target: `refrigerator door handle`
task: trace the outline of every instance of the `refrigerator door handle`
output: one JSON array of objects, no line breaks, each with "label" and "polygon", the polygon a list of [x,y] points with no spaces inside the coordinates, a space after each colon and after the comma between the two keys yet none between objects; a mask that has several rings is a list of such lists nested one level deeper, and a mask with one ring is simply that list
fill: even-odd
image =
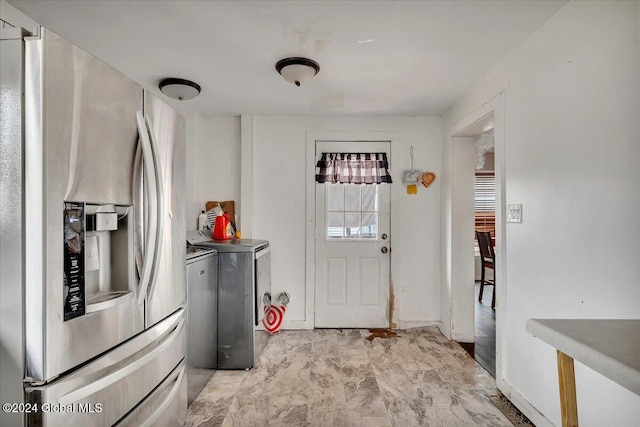
[{"label": "refrigerator door handle", "polygon": [[145,115],[145,122],[148,132],[153,161],[154,169],[155,173],[154,178],[156,182],[156,199],[157,223],[155,248],[153,258],[153,264],[152,278],[147,290],[147,298],[150,298],[157,282],[156,277],[156,271],[163,249],[165,225],[164,183],[157,140],[153,132],[151,124],[148,115]]},{"label": "refrigerator door handle", "polygon": [[142,167],[143,162],[142,157],[141,144],[137,144],[134,160],[133,182],[132,189],[134,208],[134,231],[135,235],[134,239],[135,261],[136,270],[139,276],[142,277],[143,263],[145,229],[148,227],[148,220],[143,216],[147,214],[148,209],[145,209],[144,205],[146,201],[144,197],[143,184],[144,180],[143,176]]},{"label": "refrigerator door handle", "polygon": [[136,371],[157,357],[173,344],[180,336],[185,324],[185,319],[182,318],[172,332],[159,343],[155,342],[150,345],[157,345],[153,349],[148,352],[131,363],[127,364],[103,377],[63,395],[58,400],[59,405],[69,405],[95,393],[121,380],[131,373]]},{"label": "refrigerator door handle", "polygon": [[180,387],[182,379],[185,373],[186,367],[183,367],[175,380],[171,390],[162,402],[145,422],[141,424],[141,427],[149,427],[153,425],[157,420],[163,414],[167,408],[171,403],[176,394],[180,391]]},{"label": "refrigerator door handle", "polygon": [[137,123],[142,153],[143,165],[147,179],[145,184],[148,189],[147,193],[149,202],[149,208],[145,216],[148,216],[148,229],[143,231],[145,235],[144,254],[142,264],[142,271],[140,275],[140,279],[138,299],[138,304],[141,305],[144,301],[151,278],[153,264],[158,236],[157,230],[158,220],[157,216],[158,210],[158,199],[157,182],[155,172],[154,157],[148,130],[144,117],[141,111],[137,111]]}]

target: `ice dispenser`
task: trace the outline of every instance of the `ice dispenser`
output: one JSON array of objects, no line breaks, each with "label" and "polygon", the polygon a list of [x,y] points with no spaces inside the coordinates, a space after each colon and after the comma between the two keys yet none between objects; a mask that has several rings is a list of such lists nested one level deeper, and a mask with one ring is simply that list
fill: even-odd
[{"label": "ice dispenser", "polygon": [[65,244],[64,265],[64,318],[67,320],[119,304],[133,297],[135,293],[134,240],[132,207],[109,204],[100,205],[84,203],[65,202],[65,217],[64,240]]}]

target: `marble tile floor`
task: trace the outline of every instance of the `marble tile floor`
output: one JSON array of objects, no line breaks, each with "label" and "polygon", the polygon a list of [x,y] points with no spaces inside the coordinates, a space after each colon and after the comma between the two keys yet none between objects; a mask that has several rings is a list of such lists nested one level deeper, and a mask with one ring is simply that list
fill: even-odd
[{"label": "marble tile floor", "polygon": [[188,383],[187,392],[187,397],[188,407],[192,404],[207,384],[215,372],[215,370],[211,369],[194,368],[187,365],[187,379]]},{"label": "marble tile floor", "polygon": [[434,326],[397,331],[397,337],[368,339],[369,330],[346,329],[342,330],[326,329],[282,332],[270,338],[256,367],[248,371],[217,371],[188,410],[187,426],[320,426],[325,427],[354,426],[371,427],[394,426],[508,426],[512,425],[485,395],[497,393],[494,379],[457,344],[449,341]]}]

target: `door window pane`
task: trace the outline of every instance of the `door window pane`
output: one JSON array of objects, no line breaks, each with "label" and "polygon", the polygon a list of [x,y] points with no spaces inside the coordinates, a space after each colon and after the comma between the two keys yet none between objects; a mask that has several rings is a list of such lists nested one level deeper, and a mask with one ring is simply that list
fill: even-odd
[{"label": "door window pane", "polygon": [[376,239],[378,234],[378,213],[362,213],[362,223],[361,238]]},{"label": "door window pane", "polygon": [[343,224],[344,216],[343,212],[327,212],[327,238],[342,238],[344,234],[344,229]]},{"label": "door window pane", "polygon": [[360,212],[352,213],[354,212],[345,212],[345,231],[344,236],[348,238],[360,238]]},{"label": "door window pane", "polygon": [[378,239],[378,185],[326,184],[326,202],[327,228],[326,235],[327,239]]},{"label": "door window pane", "polygon": [[361,189],[362,185],[344,185],[345,189],[345,211],[360,211],[361,203],[360,204],[361,194]]},{"label": "door window pane", "polygon": [[343,211],[344,207],[344,185],[338,184],[327,184],[327,212]]},{"label": "door window pane", "polygon": [[362,211],[377,212],[377,195],[378,185],[366,185],[362,187]]}]

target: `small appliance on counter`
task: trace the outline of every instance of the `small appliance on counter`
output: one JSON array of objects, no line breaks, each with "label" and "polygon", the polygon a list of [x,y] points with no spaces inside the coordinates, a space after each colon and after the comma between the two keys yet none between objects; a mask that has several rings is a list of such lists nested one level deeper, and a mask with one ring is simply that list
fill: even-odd
[{"label": "small appliance on counter", "polygon": [[265,240],[243,239],[235,239],[219,241],[213,239],[209,230],[187,232],[187,240],[190,245],[217,250],[219,263],[218,286],[218,308],[217,369],[248,369],[254,366],[266,343],[268,335],[265,331],[257,329],[263,317],[262,303],[264,294],[271,293],[270,260],[269,242]]}]

